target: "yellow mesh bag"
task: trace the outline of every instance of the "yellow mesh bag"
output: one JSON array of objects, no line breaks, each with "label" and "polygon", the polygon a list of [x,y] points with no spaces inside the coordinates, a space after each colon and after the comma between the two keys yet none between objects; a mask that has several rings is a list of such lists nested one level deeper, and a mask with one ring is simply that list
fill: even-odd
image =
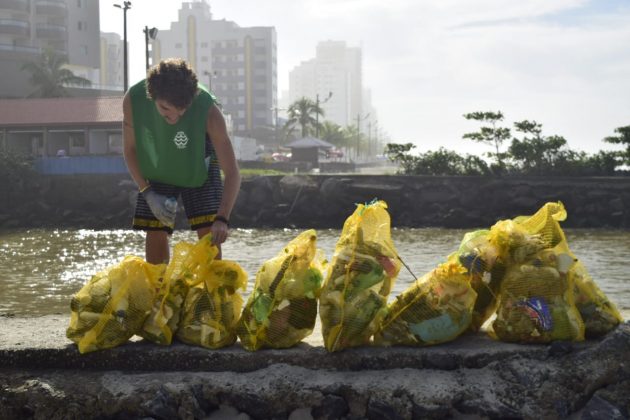
[{"label": "yellow mesh bag", "polygon": [[213,349],[229,346],[236,341],[235,329],[242,306],[243,301],[242,296],[238,293],[238,289],[245,289],[247,284],[247,275],[237,262],[215,259],[218,249],[212,245],[208,234],[190,249],[182,268],[185,278],[190,280],[190,288],[184,302],[181,321],[176,334],[177,338],[186,343]]},{"label": "yellow mesh bag", "polygon": [[71,300],[71,316],[70,325],[66,333],[67,337],[78,344],[78,348],[81,353],[85,353],[101,349],[111,348],[121,344],[140,331],[145,320],[149,314],[154,300],[156,286],[165,269],[165,265],[153,265],[136,256],[127,256],[118,264],[94,275],[91,279]]},{"label": "yellow mesh bag", "polygon": [[469,328],[472,317],[473,308],[477,295],[471,286],[468,279],[467,270],[458,263],[448,262],[440,265],[417,281],[388,306],[388,313],[383,322],[383,327],[374,337],[375,344],[384,345],[413,345],[418,346],[438,344],[453,340]]},{"label": "yellow mesh bag", "polygon": [[336,245],[334,257],[320,296],[320,316],[325,347],[329,351],[337,351],[346,348],[368,344],[372,335],[378,331],[387,312],[387,298],[400,269],[400,260],[391,238],[390,219],[385,201],[375,201],[366,205],[359,204],[354,213],[345,221],[341,235]]},{"label": "yellow mesh bag", "polygon": [[490,241],[489,230],[479,230],[466,233],[457,252],[448,257],[448,261],[460,264],[465,268],[469,283],[477,295],[473,308],[470,329],[477,332],[481,327],[494,313],[497,306],[500,287],[505,271],[505,265],[501,260],[497,260],[498,256],[498,250]]},{"label": "yellow mesh bag", "polygon": [[599,288],[589,274],[587,270],[579,260],[569,272],[574,285],[575,304],[585,324],[585,334],[587,338],[592,338],[599,337],[609,332],[622,322],[623,318],[617,308]]},{"label": "yellow mesh bag", "polygon": [[[579,341],[584,339],[584,325],[575,306],[572,278],[567,274],[575,259],[565,251],[559,243],[551,240],[549,236],[528,233],[522,225],[510,220],[499,222],[493,226],[489,235],[491,241],[498,250],[498,259],[504,262],[506,269],[501,284],[496,318],[492,323],[490,335],[503,341],[531,343],[546,343],[556,340],[568,340]],[[554,249],[547,247],[555,243]]]},{"label": "yellow mesh bag", "polygon": [[[177,330],[181,317],[181,310],[189,288],[190,276],[185,269],[188,256],[194,244],[182,241],[176,244],[173,249],[173,254],[164,274],[158,285],[159,289],[150,314],[147,318],[139,335],[155,343],[165,345],[171,344],[173,336]],[[217,248],[210,251],[214,258]]]},{"label": "yellow mesh bag", "polygon": [[295,345],[313,332],[317,315],[317,299],[320,293],[325,261],[322,251],[317,249],[316,244],[317,237],[315,230],[310,229],[301,233],[295,238],[276,256],[266,261],[257,272],[254,290],[250,296],[238,323],[237,332],[243,346],[247,350],[254,351],[264,347],[275,348],[287,348]]},{"label": "yellow mesh bag", "polygon": [[[575,304],[585,324],[585,335],[590,338],[600,336],[612,330],[624,320],[616,307],[596,284],[583,264],[579,261],[570,269],[569,274],[574,286]],[[538,212],[531,216],[523,216],[514,220],[529,233],[541,235],[547,248],[554,247],[559,251],[567,253],[574,258],[576,257],[570,250],[564,233],[558,222],[566,220],[567,214],[562,202],[546,203]]]}]

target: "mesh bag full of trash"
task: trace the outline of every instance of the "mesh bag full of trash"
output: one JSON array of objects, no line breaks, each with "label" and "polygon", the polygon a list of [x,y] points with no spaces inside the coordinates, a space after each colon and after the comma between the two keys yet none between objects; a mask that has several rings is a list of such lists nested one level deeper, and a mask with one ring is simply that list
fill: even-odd
[{"label": "mesh bag full of trash", "polygon": [[[585,334],[587,338],[599,337],[612,330],[624,320],[614,304],[597,285],[582,262],[578,260],[571,268],[568,274],[572,281],[574,288],[575,304],[585,324]],[[533,216],[523,216],[513,219],[529,233],[541,235],[547,247],[553,247],[576,258],[570,249],[568,242],[559,222],[566,220],[567,212],[561,202],[551,202],[545,204]]]},{"label": "mesh bag full of trash", "polygon": [[[194,244],[182,241],[174,245],[172,257],[158,285],[158,292],[151,311],[139,333],[142,337],[158,344],[167,345],[171,344],[174,335],[178,328],[181,317],[181,311],[192,280],[187,268],[190,264],[189,258],[196,254],[190,254]],[[219,251],[215,246],[208,249],[213,260]],[[209,237],[201,240],[209,240]]]},{"label": "mesh bag full of trash", "polygon": [[378,345],[404,345],[419,346],[436,344],[452,341],[469,328],[472,318],[473,308],[477,295],[470,284],[466,268],[455,262],[448,262],[442,264],[418,280],[409,288],[388,305],[388,313],[383,322],[381,330],[374,335],[374,343]]},{"label": "mesh bag full of trash", "polygon": [[243,299],[238,289],[246,289],[248,275],[237,262],[226,260],[216,260],[217,248],[210,244],[210,237],[206,240],[201,240],[190,250],[184,269],[185,277],[190,280],[190,286],[184,302],[181,321],[176,333],[177,338],[186,343],[215,349],[231,345],[236,341],[236,325],[242,307]]},{"label": "mesh bag full of trash", "polygon": [[127,256],[118,264],[96,274],[71,299],[71,316],[70,325],[66,332],[67,337],[77,344],[80,352],[85,353],[101,349],[112,348],[125,342],[140,330],[151,310],[155,295],[155,289],[165,269],[165,265],[153,265],[136,256]]},{"label": "mesh bag full of trash", "polygon": [[465,268],[470,285],[477,295],[473,308],[470,329],[477,332],[481,327],[495,312],[498,302],[498,295],[503,277],[505,273],[505,263],[499,257],[497,248],[490,241],[489,230],[478,230],[466,233],[462,240],[459,249],[453,255],[449,256],[449,261],[459,263]]},{"label": "mesh bag full of trash", "polygon": [[550,244],[540,234],[530,234],[520,225],[511,220],[503,220],[494,225],[490,231],[491,240],[498,249],[500,259],[505,262],[506,269],[499,293],[499,301],[495,320],[491,323],[490,335],[503,341],[527,343],[546,343],[556,340],[580,341],[584,339],[584,325],[575,305],[572,278],[567,274],[576,261],[573,257],[559,248],[547,248]]},{"label": "mesh bag full of trash", "polygon": [[317,238],[315,230],[310,229],[301,233],[291,241],[274,257],[264,262],[257,273],[254,289],[243,311],[237,327],[237,333],[244,348],[253,351],[263,348],[287,348],[295,345],[313,332],[317,315],[317,299],[320,292],[325,261],[322,251],[317,249]]},{"label": "mesh bag full of trash", "polygon": [[387,299],[400,269],[401,263],[391,238],[390,218],[385,201],[374,201],[369,204],[359,204],[353,214],[346,219],[339,239],[336,245],[333,259],[321,292],[319,308],[325,349],[332,352],[347,348],[369,344],[371,336],[378,331],[387,313]]}]

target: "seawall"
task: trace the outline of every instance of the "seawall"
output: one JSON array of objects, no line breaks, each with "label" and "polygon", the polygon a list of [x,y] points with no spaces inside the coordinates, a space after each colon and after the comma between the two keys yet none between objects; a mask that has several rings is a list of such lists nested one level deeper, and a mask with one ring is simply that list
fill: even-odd
[{"label": "seawall", "polygon": [[133,418],[170,419],[216,418],[295,419],[355,419],[520,418],[625,419],[630,415],[630,323],[623,324],[600,340],[579,343],[557,342],[550,345],[522,345],[496,342],[481,333],[465,335],[450,343],[424,348],[398,347],[364,347],[329,353],[322,347],[319,330],[292,349],[247,352],[238,344],[217,350],[178,344],[160,346],[135,340],[113,349],[80,355],[75,345],[65,338],[68,315],[53,315],[37,318],[0,318],[0,419]]},{"label": "seawall", "polygon": [[[590,178],[566,177],[539,177],[515,178],[348,175],[290,175],[286,176],[262,176],[244,180],[231,219],[232,227],[341,228],[345,219],[353,212],[355,203],[369,202],[375,198],[387,200],[394,227],[438,227],[461,228],[489,227],[498,220],[533,213],[547,201],[562,201],[569,214],[563,227],[630,228],[630,177]],[[127,175],[62,175],[44,176],[10,185],[0,185],[0,228],[33,227],[73,227],[103,229],[130,227],[134,203],[137,192],[134,184]],[[183,214],[179,214],[178,224],[185,225]]]}]

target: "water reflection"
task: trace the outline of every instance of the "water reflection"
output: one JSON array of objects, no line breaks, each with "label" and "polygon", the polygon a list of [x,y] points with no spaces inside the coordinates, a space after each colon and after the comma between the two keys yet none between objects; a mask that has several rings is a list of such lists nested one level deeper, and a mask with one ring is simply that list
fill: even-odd
[{"label": "water reflection", "polygon": [[[0,314],[13,313],[17,315],[40,315],[56,313],[69,313],[69,299],[93,274],[121,260],[129,254],[144,256],[144,233],[128,230],[93,231],[89,230],[29,230],[0,233]],[[583,261],[598,284],[621,309],[626,317],[630,314],[630,286],[627,260],[630,253],[630,232],[602,230],[567,230],[567,236],[571,248]],[[418,278],[433,268],[457,248],[466,230],[428,228],[424,229],[393,229],[392,235],[400,256]],[[240,263],[250,276],[250,284],[246,296],[251,290],[255,274],[263,261],[274,256],[284,245],[298,234],[299,230],[283,229],[242,229],[233,231],[229,240],[224,247],[224,256]],[[331,259],[340,230],[319,230],[318,245]],[[403,268],[395,285],[392,297],[406,289],[415,278]],[[175,232],[172,242],[184,240],[193,241],[197,238],[193,232]]]}]

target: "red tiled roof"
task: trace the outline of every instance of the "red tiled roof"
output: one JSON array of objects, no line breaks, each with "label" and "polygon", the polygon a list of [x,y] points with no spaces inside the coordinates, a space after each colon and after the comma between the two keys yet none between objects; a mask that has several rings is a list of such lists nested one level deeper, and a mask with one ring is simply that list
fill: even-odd
[{"label": "red tiled roof", "polygon": [[21,99],[0,99],[0,127],[46,125],[88,124],[121,123],[123,116],[122,106],[123,97],[89,97]]}]

